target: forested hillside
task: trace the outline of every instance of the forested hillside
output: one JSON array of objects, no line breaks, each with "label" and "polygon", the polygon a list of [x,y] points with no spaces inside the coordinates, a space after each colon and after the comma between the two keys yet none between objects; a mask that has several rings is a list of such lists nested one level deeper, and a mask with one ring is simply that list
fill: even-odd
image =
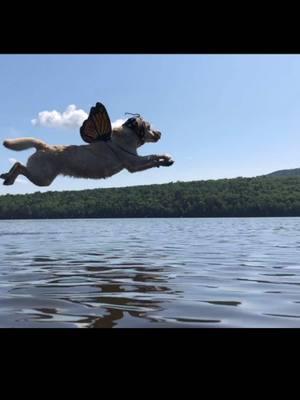
[{"label": "forested hillside", "polygon": [[254,216],[300,216],[300,177],[257,177],[255,178],[242,178],[170,183],[166,184],[150,185],[120,188],[96,189],[92,190],[37,193],[22,195],[0,195],[0,219],[27,218],[90,218],[157,217],[231,217]]}]

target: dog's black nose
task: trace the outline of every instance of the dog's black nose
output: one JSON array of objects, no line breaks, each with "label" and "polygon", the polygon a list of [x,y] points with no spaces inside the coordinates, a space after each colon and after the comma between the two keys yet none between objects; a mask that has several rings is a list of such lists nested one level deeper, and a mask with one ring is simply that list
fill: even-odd
[{"label": "dog's black nose", "polygon": [[157,131],[153,131],[154,137],[153,139],[156,143],[159,139],[160,141],[161,133],[162,132]]}]

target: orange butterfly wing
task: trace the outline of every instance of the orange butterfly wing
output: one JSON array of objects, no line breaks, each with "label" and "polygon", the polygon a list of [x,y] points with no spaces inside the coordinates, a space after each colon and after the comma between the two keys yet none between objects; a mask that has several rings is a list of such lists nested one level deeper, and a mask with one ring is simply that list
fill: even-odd
[{"label": "orange butterfly wing", "polygon": [[102,103],[97,102],[95,106],[91,108],[88,118],[84,121],[80,129],[80,134],[82,138],[85,142],[90,143],[101,140],[106,141],[104,140],[109,140],[111,136],[112,130],[111,122],[106,109]]}]

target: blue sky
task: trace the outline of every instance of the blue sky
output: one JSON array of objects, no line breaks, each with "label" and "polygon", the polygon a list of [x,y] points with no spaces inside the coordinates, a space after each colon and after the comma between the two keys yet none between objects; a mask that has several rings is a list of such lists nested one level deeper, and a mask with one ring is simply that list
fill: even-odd
[{"label": "blue sky", "polygon": [[[0,96],[1,102],[0,139],[27,136],[37,137],[51,144],[83,144],[78,128],[52,127],[33,125],[32,120],[38,117],[39,112],[56,110],[62,113],[71,103],[86,112],[99,100],[106,105],[112,121],[123,118],[126,111],[140,114],[163,133],[161,140],[155,144],[147,144],[138,151],[142,155],[157,153],[171,153],[176,163],[168,168],[157,168],[133,174],[124,171],[106,180],[90,180],[62,177],[58,177],[50,187],[42,188],[35,186],[22,176],[12,187],[0,186],[0,194],[61,190],[78,190],[89,188],[116,187],[180,181],[226,178],[241,176],[254,176],[280,169],[300,167],[300,56],[296,55],[0,55]],[[25,164],[28,157],[34,150],[15,152],[0,146],[0,171],[5,172],[10,168],[14,158]]]}]

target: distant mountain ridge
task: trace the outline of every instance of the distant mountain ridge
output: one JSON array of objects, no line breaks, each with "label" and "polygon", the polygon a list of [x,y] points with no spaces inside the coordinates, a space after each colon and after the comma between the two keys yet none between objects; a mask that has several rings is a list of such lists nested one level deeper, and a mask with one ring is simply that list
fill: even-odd
[{"label": "distant mountain ridge", "polygon": [[268,174],[267,174],[263,176],[272,177],[285,177],[300,176],[300,168],[293,168],[295,169],[290,169],[278,170]]}]

